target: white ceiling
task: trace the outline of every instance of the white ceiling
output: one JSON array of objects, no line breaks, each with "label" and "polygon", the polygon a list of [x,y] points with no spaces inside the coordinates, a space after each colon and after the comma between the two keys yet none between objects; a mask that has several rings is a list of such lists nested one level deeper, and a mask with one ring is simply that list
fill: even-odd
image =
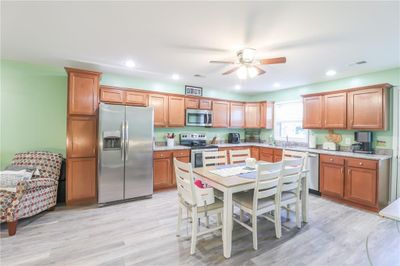
[{"label": "white ceiling", "polygon": [[[399,2],[251,2],[102,2],[1,2],[1,54],[2,58],[64,66],[83,67],[160,81],[171,81],[171,74],[178,73],[181,77],[180,83],[208,87],[228,91],[235,91],[235,85],[241,84],[240,92],[253,93],[274,90],[273,83],[279,82],[282,89],[326,80],[325,71],[335,69],[338,74],[333,78],[338,78],[392,68],[400,66],[400,28]],[[235,50],[241,47],[257,48],[257,58],[287,56],[287,64],[263,66],[267,73],[254,79],[240,82],[236,75],[222,76],[222,72],[228,70],[230,66],[208,64],[208,60],[231,60],[235,58]],[[135,60],[137,68],[129,70],[123,65],[127,59]],[[364,59],[368,64],[353,66],[348,65]],[[194,74],[205,74],[206,78],[195,78]]]}]

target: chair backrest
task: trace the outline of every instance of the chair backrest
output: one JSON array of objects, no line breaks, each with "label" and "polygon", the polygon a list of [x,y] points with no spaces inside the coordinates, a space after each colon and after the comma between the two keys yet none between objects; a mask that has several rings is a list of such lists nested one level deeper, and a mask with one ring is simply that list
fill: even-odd
[{"label": "chair backrest", "polygon": [[197,203],[194,190],[194,186],[192,166],[190,163],[185,163],[178,160],[174,157],[174,164],[176,179],[178,194],[181,199],[191,205],[196,205]]},{"label": "chair backrest", "polygon": [[279,190],[280,192],[297,190],[295,191],[298,192],[301,188],[301,177],[304,165],[305,158],[303,157],[297,158],[291,157],[293,158],[288,158],[283,160],[282,163],[283,163],[280,180],[279,186]]},{"label": "chair backrest", "polygon": [[253,210],[257,210],[258,200],[264,198],[270,197],[276,195],[278,192],[278,186],[281,173],[283,165],[282,162],[278,162],[274,163],[257,163],[257,171],[256,184],[254,192],[253,206]]},{"label": "chair backrest", "polygon": [[43,151],[32,151],[30,152],[16,153],[13,158],[11,164],[12,165],[24,166],[31,167],[35,168],[39,170],[40,174],[39,176],[34,176],[34,178],[50,178],[58,181],[60,174],[61,166],[63,158],[61,154],[51,152]]},{"label": "chair backrest", "polygon": [[222,165],[226,165],[227,163],[227,154],[226,150],[224,151],[203,151],[203,155],[202,153],[203,159],[203,166]]},{"label": "chair backrest", "polygon": [[244,149],[246,150],[230,150],[230,163],[232,164],[239,163],[243,163],[248,158],[250,158],[250,150],[248,149]]},{"label": "chair backrest", "polygon": [[308,152],[303,152],[287,150],[283,150],[282,156],[282,160],[294,158],[304,158],[303,170],[307,169],[307,164]]}]

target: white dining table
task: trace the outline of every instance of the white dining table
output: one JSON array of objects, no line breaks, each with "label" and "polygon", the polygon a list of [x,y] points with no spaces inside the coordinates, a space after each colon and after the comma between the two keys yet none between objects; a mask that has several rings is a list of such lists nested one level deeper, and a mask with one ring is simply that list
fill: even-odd
[{"label": "white dining table", "polygon": [[[216,165],[207,167],[194,168],[193,173],[195,177],[200,179],[215,189],[223,193],[224,208],[223,211],[223,230],[222,234],[223,244],[223,254],[225,258],[231,258],[232,242],[233,210],[233,205],[232,194],[256,188],[255,187],[255,179],[245,178],[238,176],[233,176],[223,177],[209,171],[217,169]],[[304,172],[302,182],[302,221],[306,223],[308,222],[308,183],[306,179],[307,175],[305,170]]]}]

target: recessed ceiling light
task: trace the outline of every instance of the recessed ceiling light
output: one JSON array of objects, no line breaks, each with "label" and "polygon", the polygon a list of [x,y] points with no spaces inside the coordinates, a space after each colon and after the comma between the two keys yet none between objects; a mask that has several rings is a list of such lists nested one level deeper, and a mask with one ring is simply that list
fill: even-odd
[{"label": "recessed ceiling light", "polygon": [[179,80],[180,78],[181,77],[177,74],[173,74],[171,78],[174,80]]},{"label": "recessed ceiling light", "polygon": [[241,88],[241,86],[237,84],[237,86],[236,84],[234,88],[236,89],[234,90],[240,90]]},{"label": "recessed ceiling light", "polygon": [[125,65],[129,68],[134,68],[135,66],[135,62],[132,60],[127,60],[125,63]]},{"label": "recessed ceiling light", "polygon": [[327,76],[332,76],[336,75],[336,71],[334,70],[328,70],[326,73]]},{"label": "recessed ceiling light", "polygon": [[272,85],[276,88],[279,87],[280,87],[280,83],[276,82]]}]

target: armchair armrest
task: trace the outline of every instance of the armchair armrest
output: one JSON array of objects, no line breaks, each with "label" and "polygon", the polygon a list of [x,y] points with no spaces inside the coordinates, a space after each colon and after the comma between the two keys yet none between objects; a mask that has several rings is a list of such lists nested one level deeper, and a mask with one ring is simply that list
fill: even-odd
[{"label": "armchair armrest", "polygon": [[58,181],[55,180],[50,178],[37,178],[35,179],[28,180],[26,181],[22,181],[18,182],[17,187],[17,191],[22,192],[28,190],[44,187],[56,186],[58,185]]}]

